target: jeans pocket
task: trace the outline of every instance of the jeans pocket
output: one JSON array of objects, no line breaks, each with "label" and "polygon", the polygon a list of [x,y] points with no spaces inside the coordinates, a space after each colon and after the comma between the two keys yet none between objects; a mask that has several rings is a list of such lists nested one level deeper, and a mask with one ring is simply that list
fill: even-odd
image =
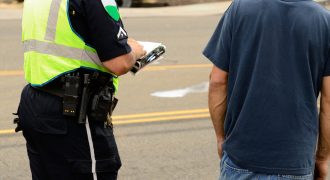
[{"label": "jeans pocket", "polygon": [[241,173],[252,173],[252,172],[246,169],[244,169],[235,164],[229,157],[226,153],[224,153],[222,165],[223,167],[232,171],[235,171]]},{"label": "jeans pocket", "polygon": [[223,162],[223,166],[222,170],[220,174],[219,180],[248,180],[257,179],[257,175],[256,177],[255,174],[248,170],[244,169],[243,169],[234,164],[228,159]]},{"label": "jeans pocket", "polygon": [[281,180],[313,180],[313,174],[308,174],[306,175],[280,175]]},{"label": "jeans pocket", "polygon": [[245,173],[252,174],[252,172],[246,169],[243,169],[237,166],[232,163],[228,163],[228,161],[226,161],[226,163],[225,161],[223,165],[224,167],[225,168],[230,170],[233,171],[240,173]]}]

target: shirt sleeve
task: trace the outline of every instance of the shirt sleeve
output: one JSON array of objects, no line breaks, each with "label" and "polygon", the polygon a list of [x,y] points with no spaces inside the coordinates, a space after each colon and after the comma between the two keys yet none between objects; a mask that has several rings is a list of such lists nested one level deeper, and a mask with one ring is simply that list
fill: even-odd
[{"label": "shirt sleeve", "polygon": [[108,13],[100,0],[84,0],[82,4],[85,11],[84,15],[86,19],[88,37],[88,41],[92,47],[96,49],[100,59],[103,62],[111,59],[131,52],[131,49],[127,42],[128,35],[124,28],[122,21],[114,18]]},{"label": "shirt sleeve", "polygon": [[209,59],[214,65],[223,70],[229,72],[230,57],[232,33],[232,11],[233,5],[231,4],[230,6],[222,17],[215,30],[215,31],[212,36],[203,52],[203,55]]},{"label": "shirt sleeve", "polygon": [[[330,57],[329,55],[327,61],[326,59],[325,67],[324,71],[323,76],[330,76]],[[327,54],[330,54],[330,50],[328,51],[329,53]]]}]

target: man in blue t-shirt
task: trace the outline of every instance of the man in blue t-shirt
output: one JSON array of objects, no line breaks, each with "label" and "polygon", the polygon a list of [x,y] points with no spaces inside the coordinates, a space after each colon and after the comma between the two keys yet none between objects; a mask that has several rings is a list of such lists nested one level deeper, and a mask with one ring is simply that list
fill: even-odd
[{"label": "man in blue t-shirt", "polygon": [[[257,179],[312,179],[325,180],[327,175],[330,154],[330,13],[324,8],[311,0],[234,0],[223,16],[213,35],[204,51],[204,55],[214,64],[210,78],[209,101],[209,108],[217,139],[219,155],[221,159],[220,180]],[[320,91],[322,95],[320,106],[320,115],[318,115],[317,99]]]}]

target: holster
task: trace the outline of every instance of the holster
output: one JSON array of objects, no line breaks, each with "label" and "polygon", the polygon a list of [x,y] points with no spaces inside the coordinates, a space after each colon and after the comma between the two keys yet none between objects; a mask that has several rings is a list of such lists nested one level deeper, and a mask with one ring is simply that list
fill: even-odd
[{"label": "holster", "polygon": [[99,76],[99,77],[93,80],[92,81],[91,85],[93,90],[91,96],[89,100],[88,112],[88,116],[91,121],[98,121],[107,122],[108,125],[111,125],[111,116],[114,109],[118,101],[114,96],[115,89],[113,83],[112,78],[102,77],[104,76]]},{"label": "holster", "polygon": [[91,98],[90,106],[88,115],[89,119],[96,121],[101,121],[106,122],[109,115],[111,115],[115,105],[114,102],[113,90],[111,87],[105,86],[107,87],[102,88],[99,92],[95,93]]}]

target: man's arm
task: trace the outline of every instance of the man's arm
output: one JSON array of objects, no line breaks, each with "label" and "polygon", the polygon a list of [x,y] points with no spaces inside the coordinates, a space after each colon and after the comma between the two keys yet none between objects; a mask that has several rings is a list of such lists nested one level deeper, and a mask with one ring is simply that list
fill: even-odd
[{"label": "man's arm", "polygon": [[145,55],[146,52],[143,48],[138,42],[134,40],[129,38],[128,40],[128,44],[129,44],[132,50],[130,53],[119,56],[114,58],[107,61],[104,61],[103,64],[109,71],[117,75],[118,76],[125,74],[132,68],[136,61],[138,59]]},{"label": "man's arm", "polygon": [[214,128],[216,135],[218,148],[218,152],[220,159],[222,156],[222,142],[223,144],[225,138],[224,129],[224,122],[226,113],[227,103],[227,89],[228,73],[222,70],[215,66],[214,65],[210,75],[210,77],[208,103],[210,113]]},{"label": "man's arm", "polygon": [[316,155],[315,180],[326,180],[327,173],[328,169],[328,165],[330,157],[330,77],[328,76],[327,76],[323,78],[323,83],[321,91],[321,97],[320,118],[320,128],[318,144],[317,153]]}]

